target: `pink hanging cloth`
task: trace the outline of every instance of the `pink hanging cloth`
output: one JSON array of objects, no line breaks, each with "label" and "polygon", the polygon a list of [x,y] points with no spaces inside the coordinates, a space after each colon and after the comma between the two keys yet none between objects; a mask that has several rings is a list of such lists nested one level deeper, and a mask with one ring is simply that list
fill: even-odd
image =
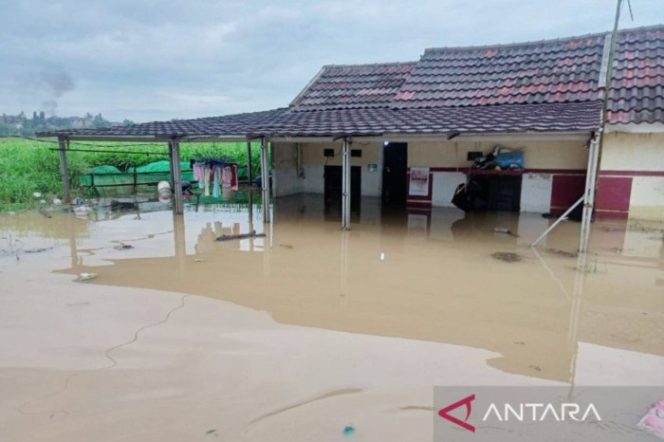
[{"label": "pink hanging cloth", "polygon": [[239,187],[238,182],[237,165],[232,165],[231,168],[231,179],[230,183],[232,189],[237,191]]}]

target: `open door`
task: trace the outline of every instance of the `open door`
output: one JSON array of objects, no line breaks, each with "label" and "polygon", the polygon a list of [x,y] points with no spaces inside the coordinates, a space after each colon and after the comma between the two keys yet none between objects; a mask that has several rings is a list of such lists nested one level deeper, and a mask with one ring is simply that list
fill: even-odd
[{"label": "open door", "polygon": [[383,170],[382,199],[384,204],[405,205],[407,196],[407,143],[385,143],[383,151]]}]

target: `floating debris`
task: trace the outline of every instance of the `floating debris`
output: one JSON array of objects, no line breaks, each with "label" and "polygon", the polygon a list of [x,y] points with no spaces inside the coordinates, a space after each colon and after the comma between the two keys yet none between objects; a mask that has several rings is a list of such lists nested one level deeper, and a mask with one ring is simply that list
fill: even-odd
[{"label": "floating debris", "polygon": [[52,215],[44,208],[40,207],[38,210],[38,212],[42,215],[47,218],[52,218]]},{"label": "floating debris", "polygon": [[75,280],[78,282],[82,282],[91,280],[96,278],[99,275],[96,273],[91,273],[93,272],[87,273],[89,272],[83,272],[85,273],[80,273],[78,278]]},{"label": "floating debris", "polygon": [[217,241],[223,241],[243,239],[254,238],[261,238],[266,237],[264,233],[257,234],[255,230],[251,231],[250,233],[231,235],[223,235],[216,238]]},{"label": "floating debris", "polygon": [[536,365],[529,365],[529,368],[539,372],[543,371],[542,370],[542,368],[540,366]]},{"label": "floating debris", "polygon": [[28,253],[29,254],[45,252],[46,251],[51,250],[55,247],[43,247],[45,248],[40,248],[28,249],[24,250],[24,253]]},{"label": "floating debris", "polygon": [[135,202],[125,202],[116,200],[112,200],[110,203],[110,209],[113,211],[126,211],[137,210],[139,205]]},{"label": "floating debris", "polygon": [[627,230],[640,232],[647,233],[664,233],[664,229],[660,227],[656,227],[649,225],[644,224],[638,221],[634,221],[627,225]]},{"label": "floating debris", "polygon": [[74,212],[77,217],[87,217],[91,210],[89,207],[85,206],[77,206],[74,208]]},{"label": "floating debris", "polygon": [[289,244],[279,244],[279,247],[281,247],[289,249],[293,249],[294,247],[293,245]]},{"label": "floating debris", "polygon": [[494,233],[498,233],[507,235],[515,237],[519,237],[519,235],[512,232],[511,229],[502,227],[495,227],[493,230]]},{"label": "floating debris", "polygon": [[512,252],[496,252],[491,255],[491,256],[496,259],[502,261],[510,263],[518,262],[523,260],[522,256],[516,253]]},{"label": "floating debris", "polygon": [[355,433],[355,429],[353,426],[349,425],[347,426],[345,426],[342,432],[344,436],[348,437]]},{"label": "floating debris", "polygon": [[123,242],[121,242],[121,243],[115,246],[114,247],[115,250],[122,250],[133,249],[134,247],[133,245],[127,244]]},{"label": "floating debris", "polygon": [[578,252],[571,252],[554,248],[546,248],[545,251],[551,253],[570,258],[574,258],[578,257]]},{"label": "floating debris", "polygon": [[585,274],[589,274],[600,273],[600,268],[598,264],[597,260],[592,260],[580,265],[575,266],[574,269],[580,272]]}]

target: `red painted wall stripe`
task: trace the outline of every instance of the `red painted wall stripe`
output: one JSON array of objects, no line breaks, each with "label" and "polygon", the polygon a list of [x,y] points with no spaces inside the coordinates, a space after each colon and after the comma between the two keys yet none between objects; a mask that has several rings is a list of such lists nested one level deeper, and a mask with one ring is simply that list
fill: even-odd
[{"label": "red painted wall stripe", "polygon": [[626,177],[643,176],[664,177],[664,171],[647,171],[625,170],[600,170],[600,176],[619,176]]},{"label": "red painted wall stripe", "polygon": [[551,204],[550,204],[552,213],[556,214],[567,209],[583,195],[585,187],[585,175],[554,175],[552,181]]},{"label": "red painted wall stripe", "polygon": [[632,181],[632,177],[609,177],[601,176],[598,181],[598,186],[596,198],[596,210],[598,216],[610,216],[612,213],[616,215],[628,214],[631,195]]},{"label": "red painted wall stripe", "polygon": [[[586,171],[585,169],[567,169],[529,168],[523,169],[523,173],[536,173],[559,174],[580,174],[585,175]],[[470,167],[430,167],[430,172],[455,172],[468,173]]]}]

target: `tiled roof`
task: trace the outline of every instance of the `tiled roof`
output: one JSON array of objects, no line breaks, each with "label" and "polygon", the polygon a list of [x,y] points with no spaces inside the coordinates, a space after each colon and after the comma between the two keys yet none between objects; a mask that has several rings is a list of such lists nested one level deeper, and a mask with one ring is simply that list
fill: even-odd
[{"label": "tiled roof", "polygon": [[[601,87],[606,74],[607,33],[547,41],[480,47],[427,49],[418,63],[393,63],[347,66],[326,66],[295,99],[290,107],[263,112],[197,119],[150,123],[105,129],[85,129],[46,133],[41,135],[55,135],[123,137],[140,136],[163,138],[174,136],[319,136],[473,132],[590,131],[600,127]],[[614,71],[608,105],[608,123],[664,123],[664,25],[621,31],[614,62]]]},{"label": "tiled roof", "polygon": [[363,136],[376,136],[398,134],[448,134],[456,132],[481,133],[540,132],[563,131],[567,132],[592,131],[598,127],[601,102],[596,101],[581,103],[554,103],[444,108],[398,109],[390,108],[342,109],[307,112],[294,112],[285,108],[270,111],[200,119],[148,123],[102,129],[90,129],[59,131],[41,135],[62,135],[106,137],[151,137],[163,139],[175,136],[186,137],[261,136],[280,137],[330,137],[342,135]]},{"label": "tiled roof", "polygon": [[607,116],[609,123],[664,123],[664,26],[621,31],[614,61],[613,78],[610,91]]},{"label": "tiled roof", "polygon": [[445,107],[534,103],[554,103],[596,100],[600,97],[598,82],[601,72],[605,34],[519,44],[462,48],[441,48],[427,49],[394,98],[393,105],[397,107]]},{"label": "tiled roof", "polygon": [[291,109],[295,111],[327,110],[329,109],[386,107],[400,88],[407,76],[415,66],[415,62],[408,62],[404,63],[392,63],[357,65],[336,65],[324,66],[319,73],[291,104]]}]

